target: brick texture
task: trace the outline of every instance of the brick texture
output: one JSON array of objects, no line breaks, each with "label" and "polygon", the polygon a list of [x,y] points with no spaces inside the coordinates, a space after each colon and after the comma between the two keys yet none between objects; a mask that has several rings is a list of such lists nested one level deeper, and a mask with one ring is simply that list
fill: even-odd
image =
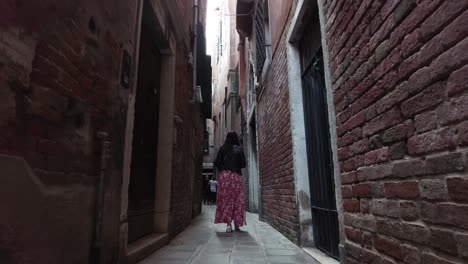
[{"label": "brick texture", "polygon": [[[19,210],[25,214],[24,221],[15,220],[11,224],[6,217],[1,229],[9,225],[15,231],[14,238],[3,240],[3,251],[7,258],[6,263],[87,263],[88,259],[94,219],[94,191],[99,168],[100,143],[96,136],[98,131],[108,131],[111,141],[111,155],[109,162],[105,193],[105,210],[102,250],[103,262],[112,262],[113,256],[118,255],[120,226],[119,221],[122,166],[128,92],[119,85],[119,71],[121,54],[124,47],[130,51],[134,48],[126,42],[133,37],[132,17],[135,10],[133,5],[127,1],[117,1],[110,6],[108,12],[98,7],[99,3],[83,2],[78,9],[73,1],[33,3],[25,7],[17,0],[1,6],[0,38],[0,153],[23,157],[46,188],[54,188],[57,194],[19,208],[16,203],[10,204],[8,211],[12,214]],[[22,196],[27,200],[35,194],[25,192]],[[3,16],[8,13],[13,17]]]},{"label": "brick texture", "polygon": [[[120,218],[124,148],[130,90],[120,85],[120,68],[123,48],[133,54],[137,11],[135,2],[126,0],[108,1],[85,1],[78,4],[74,1],[47,1],[25,4],[21,1],[13,0],[0,5],[0,153],[22,157],[31,166],[47,193],[44,199],[20,208],[15,202],[7,205],[9,215],[19,210],[26,216],[12,220],[2,217],[1,231],[2,235],[0,262],[4,263],[88,263],[94,224],[95,188],[99,167],[100,142],[96,135],[99,130],[109,132],[111,148],[105,183],[105,206],[102,239],[101,263],[118,263],[119,253],[125,255],[126,242],[119,240],[121,229],[126,223],[126,219]],[[190,52],[181,41],[177,46],[177,67],[176,102],[175,111],[184,122],[177,130],[179,143],[174,150],[173,178],[171,206],[173,210],[172,236],[181,231],[199,211],[193,202],[200,202],[200,194],[186,190],[193,179],[200,179],[202,155],[203,126],[200,107],[189,103],[191,96],[191,71],[186,59]],[[177,15],[184,31],[181,36],[189,42],[192,19],[192,2],[188,0],[178,1]],[[18,193],[26,200],[30,195],[18,188]],[[194,190],[201,190],[201,183],[194,181]],[[169,22],[164,30],[174,36]],[[4,208],[6,200],[0,206]]]},{"label": "brick texture", "polygon": [[[325,22],[336,115],[338,155],[341,173],[341,188],[344,200],[345,259],[350,263],[463,263],[467,261],[466,244],[467,224],[462,219],[467,217],[468,209],[467,147],[468,91],[466,81],[468,74],[468,31],[465,25],[468,18],[468,1],[422,1],[408,0],[386,1],[324,1]],[[374,243],[366,243],[363,238],[363,232],[368,232]],[[366,204],[370,205],[369,210],[361,208]]]},{"label": "brick texture", "polygon": [[[175,94],[175,114],[183,121],[174,123],[177,132],[174,136],[176,137],[176,143],[173,148],[173,153],[171,189],[171,226],[170,235],[173,237],[185,229],[190,223],[192,218],[201,212],[202,186],[202,179],[200,175],[202,171],[203,147],[204,130],[202,117],[200,113],[199,105],[195,104],[187,104],[187,98],[192,98],[191,83],[191,70],[188,68],[183,56],[177,56],[176,61],[177,75],[181,77],[176,79],[176,87],[183,87],[186,89],[176,89]],[[190,52],[182,45],[180,45],[177,52],[181,54],[187,54]],[[192,181],[194,186],[189,185]]]},{"label": "brick texture", "polygon": [[[258,133],[259,155],[259,166],[260,178],[262,189],[262,217],[291,240],[297,243],[299,235],[298,217],[297,213],[294,180],[291,128],[291,124],[289,106],[289,99],[286,50],[286,36],[288,29],[288,23],[280,26],[285,27],[280,40],[272,57],[270,68],[264,82],[260,84],[257,106],[258,116],[258,121],[257,125]],[[291,19],[292,13],[288,14],[288,21]],[[287,14],[290,10],[283,10]]]}]

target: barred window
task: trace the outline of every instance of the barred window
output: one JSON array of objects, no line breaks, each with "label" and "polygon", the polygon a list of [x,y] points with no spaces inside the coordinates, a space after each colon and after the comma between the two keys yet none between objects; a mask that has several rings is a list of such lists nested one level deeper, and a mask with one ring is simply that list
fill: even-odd
[{"label": "barred window", "polygon": [[239,92],[239,67],[237,66],[235,70],[235,74],[234,83],[236,100],[235,101],[235,109],[238,113],[241,106],[241,100]]},{"label": "barred window", "polygon": [[263,0],[259,0],[257,4],[256,12],[255,17],[255,31],[256,53],[256,66],[257,78],[261,75],[266,57],[265,42],[265,35],[264,12],[264,5]]}]

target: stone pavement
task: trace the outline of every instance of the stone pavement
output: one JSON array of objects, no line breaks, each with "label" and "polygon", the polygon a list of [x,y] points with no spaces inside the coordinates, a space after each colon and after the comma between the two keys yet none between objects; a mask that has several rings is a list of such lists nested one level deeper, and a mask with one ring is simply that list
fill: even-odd
[{"label": "stone pavement", "polygon": [[215,210],[215,206],[204,206],[202,214],[195,219],[190,226],[167,245],[138,264],[141,264],[238,264],[256,264],[279,263],[289,264],[292,263],[306,263],[317,264],[319,263],[269,225],[258,220],[258,215],[247,213],[247,225],[241,228],[242,232],[225,233],[225,224],[213,224]]}]

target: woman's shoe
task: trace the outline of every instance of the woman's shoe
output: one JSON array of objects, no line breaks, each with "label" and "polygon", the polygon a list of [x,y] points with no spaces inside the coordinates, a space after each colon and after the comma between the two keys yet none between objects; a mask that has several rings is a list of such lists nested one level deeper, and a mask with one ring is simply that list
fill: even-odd
[{"label": "woman's shoe", "polygon": [[241,231],[239,227],[239,225],[235,224],[235,231]]},{"label": "woman's shoe", "polygon": [[232,227],[229,223],[229,225],[227,225],[226,232],[228,233],[232,232]]}]

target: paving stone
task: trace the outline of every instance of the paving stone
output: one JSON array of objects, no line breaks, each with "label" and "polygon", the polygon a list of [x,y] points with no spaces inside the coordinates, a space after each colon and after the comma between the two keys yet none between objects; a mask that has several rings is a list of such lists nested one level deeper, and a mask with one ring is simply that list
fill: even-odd
[{"label": "paving stone", "polygon": [[233,250],[230,248],[206,248],[203,250],[209,254],[218,254],[225,253],[229,253]]},{"label": "paving stone", "polygon": [[263,260],[248,260],[230,259],[232,260],[228,263],[231,264],[267,264],[266,260],[262,259]]},{"label": "paving stone", "polygon": [[296,255],[296,252],[294,250],[288,249],[265,249],[265,254],[268,256],[292,256]]},{"label": "paving stone", "polygon": [[319,264],[319,263],[313,260],[307,260],[306,258],[295,256],[272,256],[267,258],[267,263],[276,264],[287,264],[306,263],[311,264],[316,263],[314,264]]},{"label": "paving stone", "polygon": [[[186,261],[164,260],[154,260],[154,262],[144,262],[144,264],[150,264],[154,263],[163,264],[184,264],[188,263]],[[143,263],[142,261],[141,263]]]},{"label": "paving stone", "polygon": [[247,246],[259,246],[260,244],[256,241],[246,241],[236,240],[234,244],[236,245]]},{"label": "paving stone", "polygon": [[224,264],[222,263],[228,264],[229,262],[230,253],[214,254],[209,254],[205,252],[206,253],[202,253],[195,258],[194,262],[197,263],[209,263]]},{"label": "paving stone", "polygon": [[263,250],[260,247],[256,246],[245,246],[235,245],[233,248],[233,252],[260,252]]}]

